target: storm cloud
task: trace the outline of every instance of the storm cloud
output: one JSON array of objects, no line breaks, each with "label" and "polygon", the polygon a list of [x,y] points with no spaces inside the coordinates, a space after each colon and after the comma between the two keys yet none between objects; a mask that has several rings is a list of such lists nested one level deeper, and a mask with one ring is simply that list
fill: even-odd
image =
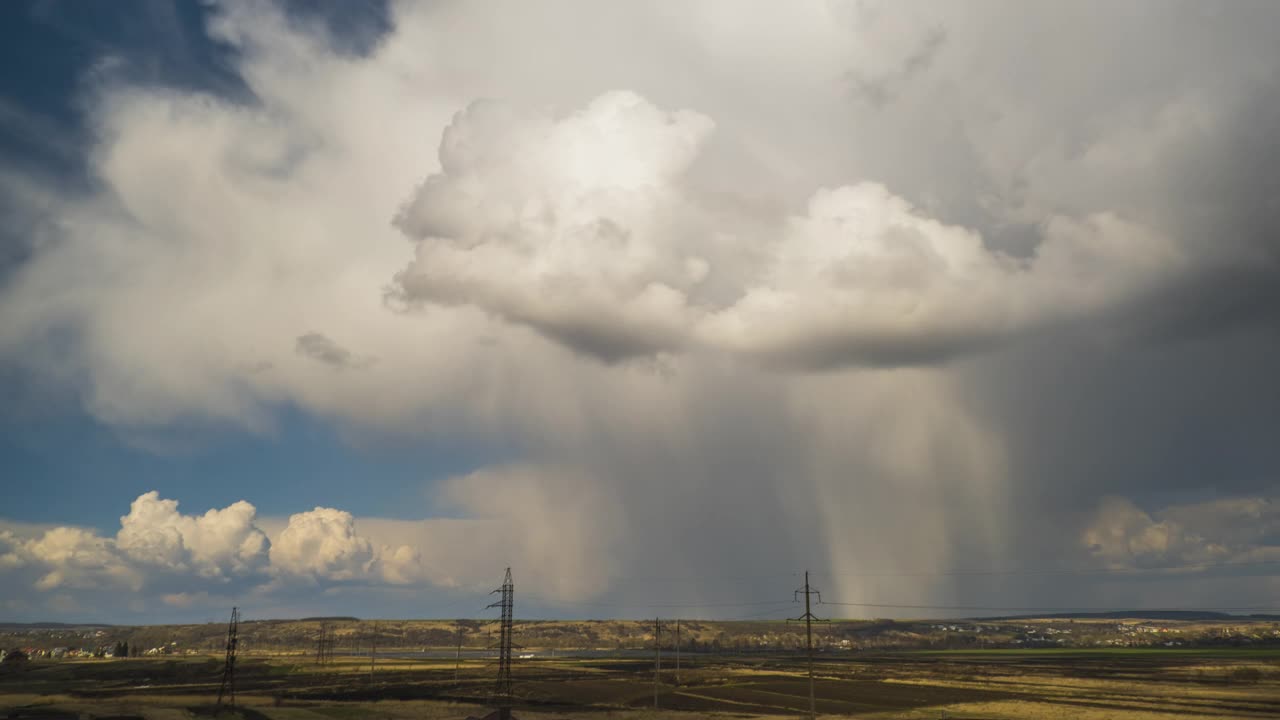
[{"label": "storm cloud", "polygon": [[704,603],[723,593],[715,577],[784,573],[739,586],[741,598],[789,596],[789,571],[815,569],[833,599],[894,604],[1143,605],[1176,590],[1198,605],[1238,605],[1275,597],[1271,574],[1175,574],[1150,583],[1086,577],[974,581],[955,568],[1038,568],[1045,560],[1083,570],[1275,556],[1274,531],[1230,532],[1227,525],[1274,525],[1280,433],[1280,205],[1276,177],[1280,11],[1269,2],[1110,3],[691,3],[679,6],[587,3],[392,3],[387,32],[359,54],[270,4],[220,3],[207,31],[231,48],[248,96],[210,95],[116,77],[87,96],[93,190],[79,194],[22,174],[0,185],[42,236],[0,289],[0,357],[11,372],[72,388],[93,419],[124,434],[189,422],[262,434],[286,406],[374,435],[429,437],[444,433],[516,446],[516,455],[428,490],[450,514],[396,522],[303,503],[281,532],[257,531],[249,499],[203,516],[183,516],[157,496],[140,497],[115,539],[72,526],[0,541],[0,573],[19,573],[35,594],[80,582],[178,592],[147,577],[179,568],[217,591],[218,578],[243,578],[266,593],[307,585],[471,587],[507,562],[540,569],[529,590],[540,602],[617,601],[630,577],[690,577],[662,594]]}]

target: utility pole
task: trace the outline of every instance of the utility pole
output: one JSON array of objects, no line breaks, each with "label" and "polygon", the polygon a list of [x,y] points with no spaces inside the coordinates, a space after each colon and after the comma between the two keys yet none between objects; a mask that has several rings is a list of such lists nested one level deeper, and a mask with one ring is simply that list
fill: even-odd
[{"label": "utility pole", "polygon": [[377,621],[374,621],[372,631],[370,650],[370,681],[373,683],[376,658],[376,650],[378,626]]},{"label": "utility pole", "polygon": [[662,626],[660,618],[655,618],[654,628],[655,632],[654,644],[655,654],[654,679],[654,705],[655,711],[659,706],[660,674],[661,668],[661,632]]},{"label": "utility pole", "polygon": [[680,619],[677,619],[675,629],[675,647],[676,659],[675,682],[677,686],[680,682]]},{"label": "utility pole", "polygon": [[789,619],[788,622],[795,622],[804,621],[806,626],[806,651],[808,663],[809,703],[809,718],[816,718],[816,707],[814,686],[813,663],[812,627],[813,621],[826,622],[812,615],[810,599],[811,595],[817,595],[819,603],[821,603],[820,592],[810,586],[809,579],[809,572],[805,571],[805,582],[803,588],[795,590],[795,595],[804,594],[805,612],[800,618]]},{"label": "utility pole", "polygon": [[220,708],[223,704],[224,693],[228,698],[228,705],[235,706],[235,693],[234,670],[238,645],[238,627],[239,615],[237,607],[233,607],[229,624],[226,643],[224,667],[216,705]]},{"label": "utility pole", "polygon": [[491,608],[499,608],[501,613],[498,675],[495,688],[495,695],[498,705],[499,720],[509,720],[511,716],[512,690],[511,668],[512,664],[514,587],[510,568],[507,567],[502,587],[491,592],[491,594],[500,594],[500,600],[487,606]]},{"label": "utility pole", "polygon": [[460,657],[463,638],[463,626],[461,620],[458,620],[456,624],[456,643],[455,666],[455,684],[459,682],[460,668]]},{"label": "utility pole", "polygon": [[318,633],[317,641],[316,664],[322,665],[331,663],[333,654],[333,648],[335,641],[334,633],[329,628],[326,624],[321,624]]}]

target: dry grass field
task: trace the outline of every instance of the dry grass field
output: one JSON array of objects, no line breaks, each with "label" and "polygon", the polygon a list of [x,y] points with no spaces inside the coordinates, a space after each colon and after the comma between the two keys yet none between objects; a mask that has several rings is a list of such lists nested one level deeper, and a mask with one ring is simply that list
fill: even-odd
[{"label": "dry grass field", "polygon": [[[971,719],[1058,718],[1136,720],[1280,717],[1280,650],[1004,651],[853,654],[820,660],[816,665],[818,709],[822,715],[865,718],[941,718]],[[794,717],[808,708],[804,659],[793,656],[717,657],[685,658],[678,681],[668,659],[659,690],[659,710],[653,710],[653,663],[637,659],[534,659],[519,661],[515,678],[521,718],[571,718]],[[339,657],[331,665],[317,666],[301,656],[247,657],[242,660],[237,683],[238,716],[279,720],[459,718],[483,713],[493,671],[480,661],[464,662],[456,675],[452,660],[381,660],[371,678],[367,658]],[[171,659],[44,661],[0,675],[0,718],[53,720],[59,718],[138,718],[172,720],[211,715],[221,665],[214,656]]]}]

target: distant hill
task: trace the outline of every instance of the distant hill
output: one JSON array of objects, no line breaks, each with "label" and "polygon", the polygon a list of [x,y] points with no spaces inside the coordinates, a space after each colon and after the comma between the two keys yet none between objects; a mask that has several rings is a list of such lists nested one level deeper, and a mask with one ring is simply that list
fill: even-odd
[{"label": "distant hill", "polygon": [[1135,610],[1129,611],[1119,610],[1120,611],[1062,613],[1027,615],[1013,615],[985,617],[976,619],[990,621],[1032,619],[1136,619],[1192,621],[1233,620],[1280,620],[1280,615],[1266,614],[1239,615],[1219,612],[1167,610]]},{"label": "distant hill", "polygon": [[103,623],[94,623],[90,622],[82,623],[42,622],[21,623],[5,622],[0,622],[0,631],[10,631],[39,630],[46,629],[53,630],[57,629],[108,628],[116,627],[115,625]]},{"label": "distant hill", "polygon": [[[1134,610],[982,619],[892,620],[841,620],[822,625],[813,638],[823,649],[871,651],[1049,647],[1280,647],[1280,615],[1243,616],[1212,612],[1138,611]],[[314,652],[322,626],[333,637],[335,654],[367,654],[374,643],[380,652],[421,652],[430,648],[463,648],[473,650],[491,647],[492,619],[459,620],[368,620],[329,616],[292,620],[245,620],[239,631],[240,650],[253,654],[280,653],[305,655]],[[120,641],[153,654],[221,653],[225,647],[226,623],[124,626],[60,623],[0,624],[0,647],[65,648],[109,648]],[[522,647],[540,649],[635,651],[653,648],[652,620],[541,621],[519,619],[518,631]],[[714,621],[683,619],[680,626],[682,647],[696,652],[791,652],[805,646],[804,627],[781,620]],[[664,645],[675,639],[664,637]]]},{"label": "distant hill", "polygon": [[316,616],[314,617],[306,617],[298,619],[299,622],[360,622],[359,618],[352,616]]}]

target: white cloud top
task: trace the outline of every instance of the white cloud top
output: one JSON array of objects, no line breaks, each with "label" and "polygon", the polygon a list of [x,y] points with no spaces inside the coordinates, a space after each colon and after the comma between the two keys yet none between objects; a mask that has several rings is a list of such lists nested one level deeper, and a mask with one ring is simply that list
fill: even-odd
[{"label": "white cloud top", "polygon": [[632,92],[611,92],[560,119],[541,113],[522,113],[496,102],[477,102],[458,114],[444,133],[440,148],[441,173],[429,176],[398,217],[396,224],[417,242],[416,259],[397,278],[405,298],[449,305],[471,304],[510,321],[529,325],[548,337],[608,360],[680,347],[696,314],[687,294],[706,274],[706,263],[696,255],[704,229],[690,225],[688,204],[679,184],[714,123],[692,111],[665,112]]},{"label": "white cloud top", "polygon": [[165,593],[169,604],[187,605],[197,595],[246,593],[281,581],[304,584],[421,582],[423,578],[417,551],[404,545],[375,547],[371,540],[357,533],[352,514],[329,507],[292,515],[272,542],[256,522],[256,508],[244,500],[198,515],[182,515],[176,502],[151,491],[134,500],[114,539],[79,527],[57,527],[18,534],[10,530],[0,531],[0,572],[27,570],[37,573],[34,588],[43,592],[64,589],[126,589],[136,592],[183,588],[183,593]]},{"label": "white cloud top", "polygon": [[127,557],[139,563],[192,572],[210,578],[241,576],[258,571],[266,562],[269,543],[265,534],[254,525],[256,509],[246,501],[239,501],[223,509],[211,509],[201,516],[189,516],[178,513],[178,501],[161,499],[155,490],[138,497],[132,504],[130,513],[122,518],[115,544]]},{"label": "white cloud top", "polygon": [[312,511],[291,515],[288,524],[273,544],[270,552],[272,568],[279,572],[340,580],[346,580],[358,577],[369,570],[373,559],[373,548],[370,542],[356,534],[353,516],[347,512],[330,508],[317,507]]}]

